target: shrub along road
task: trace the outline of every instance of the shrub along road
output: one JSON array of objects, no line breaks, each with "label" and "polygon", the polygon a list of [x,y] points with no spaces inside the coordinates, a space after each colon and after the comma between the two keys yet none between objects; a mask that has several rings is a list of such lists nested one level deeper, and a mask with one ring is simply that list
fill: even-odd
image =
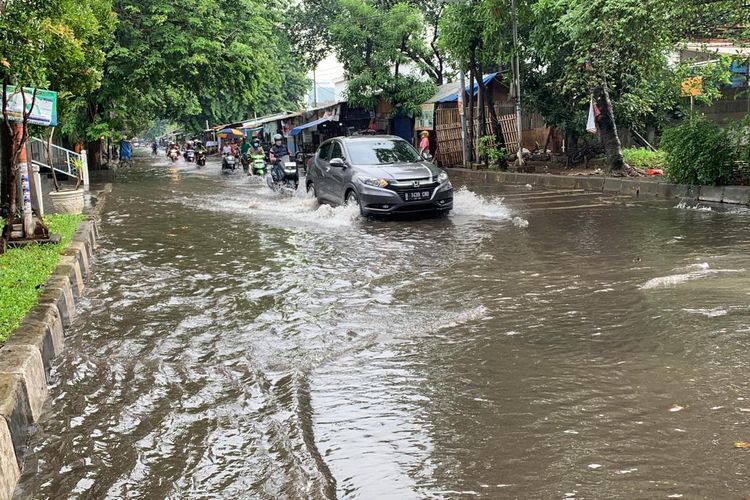
[{"label": "shrub along road", "polygon": [[4,342],[21,321],[29,310],[36,304],[44,283],[52,273],[60,260],[60,252],[68,246],[74,233],[85,216],[79,215],[51,215],[45,218],[51,233],[61,234],[61,242],[57,244],[33,245],[17,249],[9,249],[0,256],[0,343]]}]

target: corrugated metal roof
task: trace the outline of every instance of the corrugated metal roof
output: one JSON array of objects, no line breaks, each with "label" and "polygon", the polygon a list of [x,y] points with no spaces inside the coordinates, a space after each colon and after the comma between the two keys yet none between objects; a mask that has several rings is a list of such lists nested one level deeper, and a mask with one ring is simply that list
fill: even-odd
[{"label": "corrugated metal roof", "polygon": [[[427,102],[441,103],[448,102],[454,102],[458,100],[458,82],[454,82],[451,84],[446,84],[452,86],[453,91],[439,97],[437,95]],[[498,72],[494,72],[483,76],[483,81],[484,85],[489,84],[498,74]],[[479,85],[475,84],[473,93],[476,95],[478,91],[478,86]],[[469,91],[469,86],[465,87],[467,94]],[[440,87],[441,90],[445,85]]]}]

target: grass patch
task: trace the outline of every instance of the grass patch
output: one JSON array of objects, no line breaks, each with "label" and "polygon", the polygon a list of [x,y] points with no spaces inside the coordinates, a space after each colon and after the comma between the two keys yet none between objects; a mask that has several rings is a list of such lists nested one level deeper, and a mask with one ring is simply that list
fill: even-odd
[{"label": "grass patch", "polygon": [[[0,343],[4,342],[28,312],[37,302],[42,286],[54,270],[60,260],[60,252],[68,246],[76,230],[85,217],[81,215],[50,215],[44,218],[51,232],[61,235],[61,243],[53,245],[33,245],[17,249],[9,249],[0,256]],[[4,225],[4,221],[0,218],[0,223]]]},{"label": "grass patch", "polygon": [[644,148],[625,148],[623,151],[625,162],[634,167],[641,168],[641,169],[656,168],[666,169],[667,165],[666,157],[666,153],[659,151],[654,151]]}]

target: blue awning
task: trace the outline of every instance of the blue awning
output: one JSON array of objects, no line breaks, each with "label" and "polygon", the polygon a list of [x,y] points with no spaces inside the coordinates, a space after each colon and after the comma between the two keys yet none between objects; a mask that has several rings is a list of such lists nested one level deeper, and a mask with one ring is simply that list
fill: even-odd
[{"label": "blue awning", "polygon": [[323,117],[301,125],[296,127],[291,130],[290,135],[293,136],[297,136],[305,129],[313,127],[325,122],[331,121],[331,117]]},{"label": "blue awning", "polygon": [[[458,100],[458,93],[457,91],[436,101],[434,101],[438,103],[455,102]],[[498,74],[496,71],[495,73],[491,73],[484,76],[483,81],[484,85],[489,84]],[[478,84],[474,84],[474,89],[473,93],[475,96],[478,92]],[[468,94],[469,91],[469,86],[466,86],[465,89]]]}]

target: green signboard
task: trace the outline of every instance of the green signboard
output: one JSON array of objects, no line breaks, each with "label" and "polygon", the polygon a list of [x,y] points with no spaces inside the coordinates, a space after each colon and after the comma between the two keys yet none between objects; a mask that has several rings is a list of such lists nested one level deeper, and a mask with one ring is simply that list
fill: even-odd
[{"label": "green signboard", "polygon": [[16,121],[22,121],[24,110],[24,94],[25,96],[25,112],[28,113],[28,123],[45,126],[57,126],[57,92],[43,89],[36,89],[36,95],[34,96],[35,89],[23,87],[23,95],[17,86],[6,86],[7,112],[10,119]]}]

